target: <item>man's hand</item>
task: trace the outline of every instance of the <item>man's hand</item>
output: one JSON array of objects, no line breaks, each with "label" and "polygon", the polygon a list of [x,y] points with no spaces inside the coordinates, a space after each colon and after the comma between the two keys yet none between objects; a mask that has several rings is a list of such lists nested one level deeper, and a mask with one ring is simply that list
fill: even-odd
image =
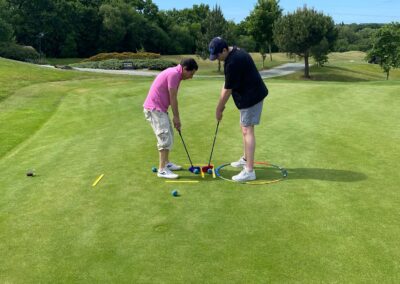
[{"label": "man's hand", "polygon": [[221,121],[223,116],[223,112],[225,108],[224,106],[221,110],[219,107],[217,107],[216,112],[216,117],[217,121]]},{"label": "man's hand", "polygon": [[175,128],[179,131],[180,131],[181,127],[181,125],[180,118],[178,117],[173,117],[173,123]]}]

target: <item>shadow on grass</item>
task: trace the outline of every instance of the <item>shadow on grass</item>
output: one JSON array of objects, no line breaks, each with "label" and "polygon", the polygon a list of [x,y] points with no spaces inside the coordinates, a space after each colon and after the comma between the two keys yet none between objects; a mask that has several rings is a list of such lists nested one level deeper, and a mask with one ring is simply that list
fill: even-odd
[{"label": "shadow on grass", "polygon": [[342,67],[334,66],[326,66],[311,70],[311,81],[323,81],[346,82],[364,82],[372,80],[376,80],[381,79],[377,76],[374,76],[370,73],[356,70]]},{"label": "shadow on grass", "polygon": [[[286,168],[288,175],[286,179],[291,180],[299,179],[302,180],[320,180],[325,181],[348,182],[357,182],[365,180],[368,178],[365,174],[358,172],[347,170],[326,169],[316,168]],[[280,170],[275,168],[256,168],[257,180],[261,181],[276,180],[282,178],[282,174]],[[229,179],[240,172],[240,169],[236,170],[229,168],[224,168],[219,172],[222,176]]]},{"label": "shadow on grass", "polygon": [[347,170],[326,169],[316,168],[294,168],[292,169],[287,169],[288,173],[288,179],[310,179],[327,181],[348,182],[356,182],[364,180],[368,178],[365,174],[358,172]]}]

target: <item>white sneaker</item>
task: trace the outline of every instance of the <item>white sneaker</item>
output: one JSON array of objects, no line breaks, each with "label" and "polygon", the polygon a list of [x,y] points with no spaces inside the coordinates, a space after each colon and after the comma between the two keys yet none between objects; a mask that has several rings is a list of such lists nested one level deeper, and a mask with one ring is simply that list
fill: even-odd
[{"label": "white sneaker", "polygon": [[246,167],[244,167],[242,171],[239,174],[232,177],[232,180],[237,182],[241,182],[254,180],[256,179],[256,175],[254,170],[250,172],[248,171]]},{"label": "white sneaker", "polygon": [[182,166],[174,164],[175,163],[170,162],[168,163],[167,163],[166,167],[170,170],[174,171],[175,170],[181,170],[182,168]]},{"label": "white sneaker", "polygon": [[161,178],[173,179],[177,179],[179,176],[176,174],[175,174],[168,169],[169,168],[165,168],[160,171],[158,171],[157,176]]},{"label": "white sneaker", "polygon": [[236,168],[243,167],[246,165],[246,161],[243,156],[239,159],[240,160],[231,163],[230,165],[233,167],[238,167]]}]

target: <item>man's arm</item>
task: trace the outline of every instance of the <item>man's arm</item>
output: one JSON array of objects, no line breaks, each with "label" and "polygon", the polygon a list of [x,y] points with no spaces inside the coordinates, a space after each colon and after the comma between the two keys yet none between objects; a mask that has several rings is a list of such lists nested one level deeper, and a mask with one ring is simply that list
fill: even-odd
[{"label": "man's arm", "polygon": [[218,104],[216,110],[216,118],[218,121],[222,120],[222,114],[225,108],[225,106],[230,97],[232,93],[232,89],[225,89],[225,88],[223,85],[221,92]]},{"label": "man's arm", "polygon": [[170,101],[172,111],[173,115],[173,123],[175,128],[179,131],[180,131],[181,125],[179,113],[177,96],[178,94],[178,89],[172,88],[173,89],[169,89]]}]

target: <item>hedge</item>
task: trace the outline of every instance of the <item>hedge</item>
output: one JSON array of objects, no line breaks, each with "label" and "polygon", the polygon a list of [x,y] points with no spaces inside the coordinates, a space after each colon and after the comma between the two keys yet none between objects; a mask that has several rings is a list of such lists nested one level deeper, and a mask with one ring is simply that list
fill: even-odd
[{"label": "hedge", "polygon": [[109,60],[100,61],[82,62],[69,65],[73,67],[86,68],[103,69],[116,70],[120,70],[124,69],[123,63],[129,62],[132,63],[133,69],[142,69],[157,70],[161,71],[170,67],[176,66],[177,64],[171,61],[159,59],[132,59],[126,60],[109,59]]},{"label": "hedge", "polygon": [[38,52],[32,47],[28,46],[24,46],[18,45],[14,43],[0,43],[0,57],[21,61],[34,62],[38,60],[40,56]]},{"label": "hedge", "polygon": [[125,52],[119,53],[115,52],[113,53],[101,53],[84,60],[83,61],[83,62],[102,61],[109,59],[117,59],[121,60],[134,59],[155,59],[160,58],[160,54],[147,52],[140,52],[136,53],[132,52]]}]

